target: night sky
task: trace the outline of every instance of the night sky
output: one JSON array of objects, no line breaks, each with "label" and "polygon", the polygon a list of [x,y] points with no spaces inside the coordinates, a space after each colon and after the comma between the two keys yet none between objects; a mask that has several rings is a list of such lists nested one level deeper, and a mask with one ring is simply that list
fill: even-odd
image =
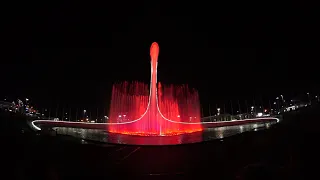
[{"label": "night sky", "polygon": [[35,103],[42,107],[54,107],[58,104],[70,107],[108,107],[111,94],[111,87],[114,82],[126,80],[139,80],[148,83],[150,76],[150,66],[149,49],[152,42],[157,41],[160,47],[158,74],[158,80],[167,84],[187,84],[199,90],[202,105],[222,103],[231,100],[250,100],[254,97],[273,98],[278,95],[293,96],[302,92],[319,92],[320,76],[318,71],[319,51],[319,29],[315,6],[301,2],[289,4],[239,4],[196,4],[162,3],[114,2],[104,1],[97,3],[89,1],[70,1],[58,2],[40,2],[27,11],[22,7],[23,11],[9,16],[5,39],[6,47],[0,64],[2,77],[0,95],[19,98],[29,97]]}]

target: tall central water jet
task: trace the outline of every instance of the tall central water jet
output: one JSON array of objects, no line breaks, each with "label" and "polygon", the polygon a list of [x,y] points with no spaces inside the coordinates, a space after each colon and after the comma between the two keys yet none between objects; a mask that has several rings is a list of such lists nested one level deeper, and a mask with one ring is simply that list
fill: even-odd
[{"label": "tall central water jet", "polygon": [[158,61],[159,47],[157,43],[155,42],[151,45],[150,49],[151,65],[151,74],[150,91],[150,95],[149,116],[149,120],[156,122],[156,126],[154,130],[159,134],[163,133],[161,131],[161,123],[159,113],[159,111],[157,107],[157,65]]},{"label": "tall central water jet", "polygon": [[151,65],[151,78],[149,91],[145,83],[136,82],[130,83],[126,82],[118,84],[113,84],[110,113],[110,123],[108,127],[109,132],[137,135],[173,135],[193,132],[202,130],[202,127],[200,123],[200,108],[198,92],[195,90],[190,91],[187,85],[177,86],[163,86],[159,83],[157,83],[157,72],[159,49],[158,43],[153,42],[150,49]]}]

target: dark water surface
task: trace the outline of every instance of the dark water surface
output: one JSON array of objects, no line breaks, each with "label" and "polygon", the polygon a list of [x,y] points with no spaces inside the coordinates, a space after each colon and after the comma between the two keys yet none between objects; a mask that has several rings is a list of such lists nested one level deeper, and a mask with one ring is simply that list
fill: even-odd
[{"label": "dark water surface", "polygon": [[202,132],[198,132],[187,134],[171,136],[138,136],[128,135],[109,133],[103,130],[89,129],[72,128],[64,127],[57,127],[55,128],[58,134],[71,136],[85,140],[102,142],[105,143],[119,144],[136,145],[167,145],[186,144],[212,140],[219,139],[223,140],[223,138],[250,131],[257,131],[263,129],[267,129],[277,122],[267,122],[265,123],[254,123],[243,125],[230,126],[213,128],[209,128]]}]

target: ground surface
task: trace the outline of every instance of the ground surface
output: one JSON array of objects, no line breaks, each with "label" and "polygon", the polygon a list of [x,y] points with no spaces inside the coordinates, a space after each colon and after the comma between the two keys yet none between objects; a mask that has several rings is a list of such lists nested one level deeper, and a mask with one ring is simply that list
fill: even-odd
[{"label": "ground surface", "polygon": [[[309,162],[315,159],[317,155],[316,140],[318,129],[316,125],[319,118],[319,107],[285,115],[283,122],[266,131],[248,132],[221,140],[187,145],[153,147],[149,146],[103,145],[92,144],[69,137],[58,136],[54,137],[37,135],[21,123],[21,117],[2,116],[3,131],[1,133],[3,140],[2,146],[3,152],[2,162],[5,166],[5,174],[10,174],[13,179],[112,179],[125,177],[144,179],[190,179],[194,178],[231,179],[291,179],[304,176],[314,172]],[[8,117],[17,122],[8,121]]]}]

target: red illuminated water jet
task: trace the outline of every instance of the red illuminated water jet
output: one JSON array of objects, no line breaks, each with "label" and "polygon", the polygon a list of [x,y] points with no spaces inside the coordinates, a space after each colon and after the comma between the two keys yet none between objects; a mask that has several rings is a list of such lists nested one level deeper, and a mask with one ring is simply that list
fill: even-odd
[{"label": "red illuminated water jet", "polygon": [[109,118],[110,120],[108,127],[109,132],[125,134],[148,136],[153,135],[159,136],[166,135],[174,135],[194,132],[203,130],[200,121],[200,106],[198,93],[195,89],[189,90],[188,85],[174,86],[162,86],[161,83],[157,83],[157,70],[159,50],[159,45],[155,42],[151,46],[150,50],[151,62],[151,78],[150,87],[144,83],[138,82],[129,83],[127,82],[114,84],[112,91],[111,105]]}]

